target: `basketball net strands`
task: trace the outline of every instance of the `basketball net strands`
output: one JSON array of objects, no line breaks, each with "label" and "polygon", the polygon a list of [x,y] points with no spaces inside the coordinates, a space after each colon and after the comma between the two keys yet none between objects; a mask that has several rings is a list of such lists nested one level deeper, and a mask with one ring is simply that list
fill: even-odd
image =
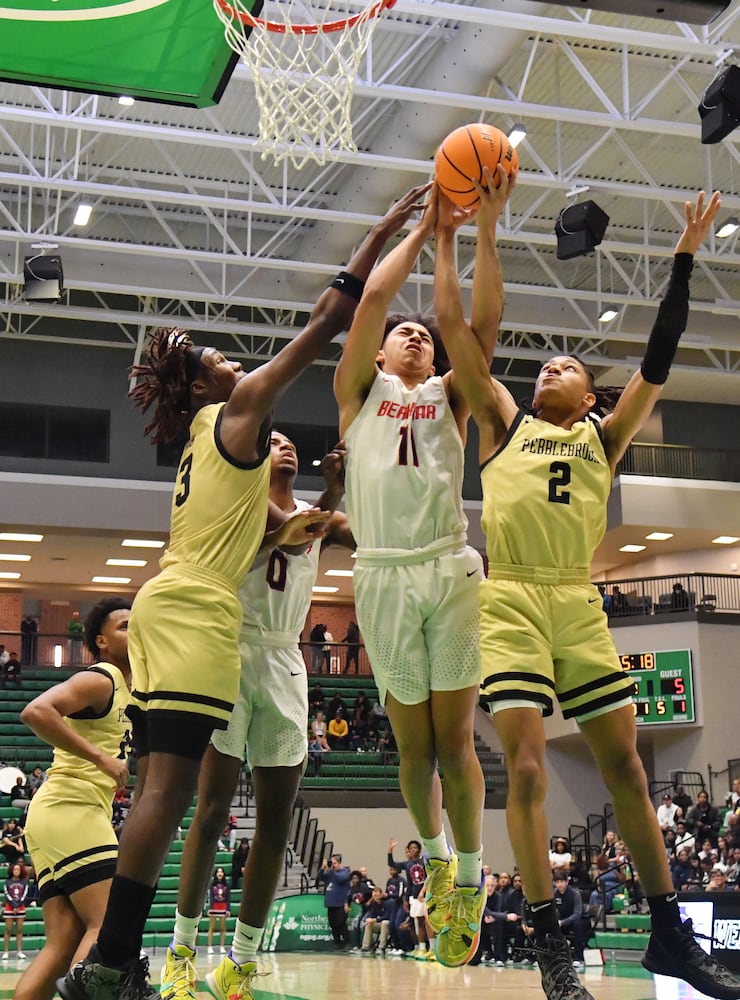
[{"label": "basketball net strands", "polygon": [[350,0],[267,0],[265,10],[273,19],[254,17],[241,0],[213,0],[213,7],[223,24],[226,41],[251,70],[259,112],[259,138],[264,147],[262,159],[271,154],[277,164],[288,158],[298,170],[311,161],[322,165],[339,151],[356,151],[350,116],[354,85],[360,64],[382,11],[393,7],[397,0],[371,0],[359,13]]}]

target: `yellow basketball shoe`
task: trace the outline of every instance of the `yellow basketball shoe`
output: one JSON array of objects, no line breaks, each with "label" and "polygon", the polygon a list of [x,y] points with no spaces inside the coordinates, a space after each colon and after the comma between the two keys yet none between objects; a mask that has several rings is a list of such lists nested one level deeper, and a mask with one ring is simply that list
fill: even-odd
[{"label": "yellow basketball shoe", "polygon": [[438,935],[448,920],[454,887],[454,882],[458,866],[457,856],[451,851],[449,860],[445,861],[425,856],[424,861],[427,877],[425,883],[425,895],[424,900],[427,910],[427,920]]},{"label": "yellow basketball shoe", "polygon": [[252,989],[254,980],[258,975],[256,962],[246,962],[241,966],[232,959],[231,950],[215,970],[206,976],[206,985],[210,994],[220,1000],[254,1000]]},{"label": "yellow basketball shoe", "polygon": [[162,968],[160,994],[161,1000],[196,1000],[196,972],[194,961],[196,952],[186,945],[175,945],[171,944],[167,947],[164,967]]},{"label": "yellow basketball shoe", "polygon": [[438,961],[447,967],[455,967],[467,964],[476,952],[480,938],[482,916],[485,905],[486,896],[483,881],[477,889],[472,886],[454,887],[449,914],[445,925],[440,931],[435,940],[435,949]]}]

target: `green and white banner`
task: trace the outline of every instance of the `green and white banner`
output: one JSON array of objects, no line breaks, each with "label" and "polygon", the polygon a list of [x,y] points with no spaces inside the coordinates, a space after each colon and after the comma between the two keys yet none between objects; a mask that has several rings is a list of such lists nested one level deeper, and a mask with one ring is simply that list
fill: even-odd
[{"label": "green and white banner", "polygon": [[[323,894],[307,894],[286,897],[273,902],[267,920],[261,946],[263,951],[333,951],[333,937],[329,926]],[[353,904],[348,920],[350,924],[359,914],[360,908]]]}]

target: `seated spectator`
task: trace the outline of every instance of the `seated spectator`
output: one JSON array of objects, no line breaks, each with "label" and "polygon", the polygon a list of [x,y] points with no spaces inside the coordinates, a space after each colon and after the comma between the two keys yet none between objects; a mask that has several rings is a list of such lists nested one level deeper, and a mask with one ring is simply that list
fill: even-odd
[{"label": "seated spectator", "polygon": [[358,752],[366,752],[368,748],[367,745],[367,725],[365,721],[353,718],[350,725],[349,734],[349,749]]},{"label": "seated spectator", "polygon": [[382,764],[389,765],[396,761],[398,750],[396,739],[390,724],[378,737],[377,742],[377,751],[382,752]]},{"label": "seated spectator", "polygon": [[731,863],[731,849],[726,837],[720,834],[717,839],[718,862],[728,868]]},{"label": "seated spectator", "polygon": [[602,599],[602,607],[607,616],[610,612],[611,604],[611,597],[607,593],[605,584],[599,583],[597,587]]},{"label": "seated spectator", "polygon": [[583,902],[580,892],[569,884],[567,873],[562,870],[557,870],[553,873],[554,891],[554,899],[557,911],[559,925],[564,935],[572,941],[573,950],[574,966],[582,967],[584,963],[584,950],[591,928],[590,921],[583,911]]},{"label": "seated spectator", "polygon": [[615,832],[610,830],[607,830],[604,841],[601,848],[601,853],[607,858],[614,858],[616,853],[616,846],[617,838]]},{"label": "seated spectator", "polygon": [[387,717],[387,712],[384,706],[377,700],[376,700],[371,707],[368,719],[368,723],[371,730],[376,730],[380,727],[378,726],[380,720],[386,721]]},{"label": "seated spectator", "polygon": [[712,841],[708,837],[702,841],[700,852],[698,852],[700,860],[702,861],[710,859],[714,861],[719,861],[719,854],[717,850],[713,845]]},{"label": "seated spectator", "polygon": [[19,861],[9,866],[9,876],[5,884],[5,900],[3,913],[5,925],[4,952],[2,956],[2,961],[7,961],[10,956],[10,940],[13,929],[15,929],[17,957],[20,961],[27,958],[23,951],[23,927],[26,910],[26,903],[29,887],[26,866]]},{"label": "seated spectator", "polygon": [[671,876],[674,887],[676,891],[686,891],[687,887],[691,883],[693,871],[689,856],[689,851],[682,847],[678,852],[671,865]]},{"label": "seated spectator", "polygon": [[323,753],[328,749],[328,744],[324,747],[321,741],[314,739],[309,731],[308,738],[308,760],[307,775],[316,777],[320,776]]},{"label": "seated spectator", "polygon": [[318,744],[319,749],[329,751],[330,747],[326,739],[326,725],[323,712],[319,710],[316,715],[316,717],[311,724],[311,732],[314,742]]},{"label": "seated spectator", "polygon": [[40,766],[35,766],[28,780],[28,785],[32,798],[41,786],[47,779],[47,776]]},{"label": "seated spectator", "polygon": [[485,884],[486,900],[484,906],[479,946],[477,952],[469,964],[476,965],[482,963],[494,962],[496,958],[495,947],[495,932],[496,916],[498,912],[498,879],[489,873],[485,878]]},{"label": "seated spectator", "polygon": [[349,729],[348,724],[341,711],[337,710],[334,716],[329,723],[327,733],[327,741],[331,750],[342,750],[347,749],[348,743]]},{"label": "seated spectator", "polygon": [[232,856],[231,863],[231,887],[234,891],[239,888],[243,875],[249,852],[249,842],[247,838],[242,838]]},{"label": "seated spectator", "polygon": [[359,691],[355,703],[353,711],[353,719],[360,720],[367,725],[368,723],[371,706],[364,691]]},{"label": "seated spectator", "polygon": [[[511,886],[507,889],[501,890],[500,903],[501,909],[507,916],[502,923],[496,923],[495,930],[498,939],[495,943],[495,951],[501,955],[506,955],[510,944],[512,956],[516,956],[524,949],[526,936],[524,916],[525,910],[525,901],[521,876],[516,872],[511,878]],[[503,881],[503,872],[499,881]]]},{"label": "seated spectator", "polygon": [[733,781],[732,787],[725,797],[725,801],[728,808],[735,809],[740,805],[740,778],[735,778]]},{"label": "seated spectator", "polygon": [[675,845],[677,851],[684,847],[690,854],[695,851],[695,839],[687,830],[685,820],[677,819],[676,824],[676,841]]},{"label": "seated spectator", "polygon": [[379,886],[374,886],[370,899],[363,906],[363,933],[361,950],[367,953],[373,950],[373,945],[377,944],[378,953],[384,956],[389,938],[392,918],[394,914],[394,904],[392,900],[384,898],[383,889]]},{"label": "seated spectator", "polygon": [[21,686],[21,663],[16,652],[10,652],[9,656],[2,666],[2,686],[5,688],[11,685],[17,687]]},{"label": "seated spectator", "polygon": [[681,813],[684,818],[688,809],[693,803],[691,798],[686,792],[683,785],[674,785],[673,803],[681,809]]},{"label": "seated spectator", "polygon": [[621,593],[619,586],[615,585],[612,590],[609,612],[610,616],[626,615],[629,611],[629,603],[627,597]]},{"label": "seated spectator", "polygon": [[617,841],[614,846],[614,856],[609,858],[604,854],[600,854],[597,859],[598,874],[595,879],[595,887],[589,899],[589,905],[603,905],[606,913],[610,913],[613,908],[614,897],[620,892],[624,880],[620,866],[623,856],[622,851],[624,847],[622,841]]},{"label": "seated spectator", "polygon": [[689,809],[685,818],[687,829],[700,841],[708,838],[716,844],[716,838],[719,831],[721,822],[719,812],[715,807],[710,804],[708,793],[702,790],[697,796],[696,804]]},{"label": "seated spectator", "polygon": [[697,891],[703,889],[703,872],[701,868],[701,863],[698,854],[694,853],[689,856],[689,860],[691,868],[691,874],[687,881],[687,891]]},{"label": "seated spectator", "polygon": [[0,841],[0,852],[10,864],[18,860],[22,860],[26,850],[24,831],[21,825],[13,818],[8,821],[5,828],[2,833],[2,841]]},{"label": "seated spectator", "polygon": [[549,853],[549,858],[550,866],[552,870],[556,869],[569,871],[572,860],[572,856],[568,848],[568,842],[566,838],[562,837],[557,837],[554,842],[553,848]]},{"label": "seated spectator", "polygon": [[309,714],[314,715],[319,711],[325,712],[326,704],[323,690],[318,680],[309,691]]},{"label": "seated spectator", "polygon": [[727,875],[721,866],[715,865],[711,870],[708,884],[705,887],[705,891],[725,891],[729,888],[727,884]]},{"label": "seated spectator", "polygon": [[679,611],[688,610],[690,606],[690,601],[689,594],[684,590],[683,585],[679,582],[675,582],[672,588],[671,601],[671,611]]},{"label": "seated spectator", "polygon": [[31,792],[23,777],[18,776],[15,785],[10,793],[11,802],[11,806],[26,812],[30,803],[31,797]]},{"label": "seated spectator", "polygon": [[335,719],[337,711],[341,712],[343,718],[347,719],[349,714],[346,703],[341,696],[341,692],[337,690],[327,707],[326,717],[330,720]]},{"label": "seated spectator", "polygon": [[228,819],[217,845],[219,851],[228,850],[230,853],[234,851],[236,841],[237,825],[237,818],[233,815],[229,815]]},{"label": "seated spectator", "polygon": [[676,831],[676,819],[680,816],[680,810],[673,802],[671,794],[667,792],[663,796],[662,804],[656,810],[657,817],[660,828],[664,835],[669,830]]},{"label": "seated spectator", "polygon": [[728,877],[728,884],[736,888],[740,887],[740,846],[735,846],[732,850],[731,863],[727,873]]},{"label": "seated spectator", "polygon": [[675,857],[676,853],[675,843],[676,844],[676,832],[670,829],[664,833],[664,841],[666,853],[669,860]]}]

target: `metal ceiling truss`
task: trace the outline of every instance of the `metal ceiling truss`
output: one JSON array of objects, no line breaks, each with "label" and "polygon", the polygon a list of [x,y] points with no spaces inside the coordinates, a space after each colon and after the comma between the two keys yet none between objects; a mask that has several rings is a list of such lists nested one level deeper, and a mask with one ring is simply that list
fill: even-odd
[{"label": "metal ceiling truss", "polygon": [[[4,316],[0,338],[65,341],[126,349],[139,358],[146,331],[155,325],[180,323],[197,332],[228,336],[227,351],[243,358],[266,359],[304,323],[313,299],[283,277],[304,278],[319,289],[336,266],[292,258],[298,238],[316,226],[345,227],[345,260],[378,215],[333,207],[358,168],[375,170],[397,196],[397,174],[423,182],[430,174],[431,149],[410,148],[408,156],[370,151],[379,121],[405,106],[426,114],[443,107],[503,124],[523,120],[530,126],[517,188],[500,226],[499,241],[512,326],[502,330],[499,358],[544,358],[550,351],[579,351],[604,366],[626,363],[646,334],[642,305],[653,310],[664,288],[687,192],[661,177],[654,141],[698,140],[698,115],[652,117],[668,94],[693,110],[722,60],[740,48],[740,4],[708,26],[667,25],[664,32],[641,31],[575,10],[553,18],[462,4],[398,0],[392,16],[381,24],[356,86],[358,153],[342,152],[337,162],[301,175],[262,167],[259,139],[234,133],[221,106],[198,113],[147,112],[152,121],[135,121],[106,98],[14,86],[21,98],[0,107],[0,246],[12,255],[0,258]],[[709,334],[686,339],[680,365],[689,370],[740,371],[740,292],[736,240],[711,240],[694,271],[702,292],[692,311],[707,316]],[[435,59],[466,58],[455,50],[456,26],[465,23],[524,32],[516,58],[493,72],[486,95],[414,86],[418,73]],[[639,224],[613,225],[595,257],[570,262],[567,273],[555,258],[554,218],[574,187],[589,187],[590,196],[642,202]],[[67,298],[56,307],[22,301],[22,263],[33,242],[52,241],[64,252],[113,264],[102,272],[67,273]],[[408,309],[428,308],[432,298],[433,251],[426,251],[400,299]],[[740,158],[736,133],[724,141],[723,158],[706,156],[706,173],[725,181]],[[460,231],[459,261],[464,289],[470,288],[474,258],[474,229]],[[237,68],[226,95],[246,105],[252,85],[246,66]],[[72,209],[81,199],[94,204],[93,223],[86,231],[72,227]],[[404,32],[405,50],[382,62],[383,32]],[[542,79],[552,80],[555,95],[564,76],[571,81],[567,101],[542,102]],[[48,316],[91,324],[73,335],[49,329]],[[597,315],[605,304],[629,307],[606,332]],[[219,176],[188,164],[204,151],[219,158]],[[730,186],[722,214],[740,216],[740,197]],[[608,176],[604,164],[619,158],[622,172]],[[580,144],[563,136],[573,125],[582,130]],[[330,347],[319,363],[334,364],[338,349]],[[557,326],[544,322],[557,306]],[[162,262],[161,286],[154,258]]]}]

